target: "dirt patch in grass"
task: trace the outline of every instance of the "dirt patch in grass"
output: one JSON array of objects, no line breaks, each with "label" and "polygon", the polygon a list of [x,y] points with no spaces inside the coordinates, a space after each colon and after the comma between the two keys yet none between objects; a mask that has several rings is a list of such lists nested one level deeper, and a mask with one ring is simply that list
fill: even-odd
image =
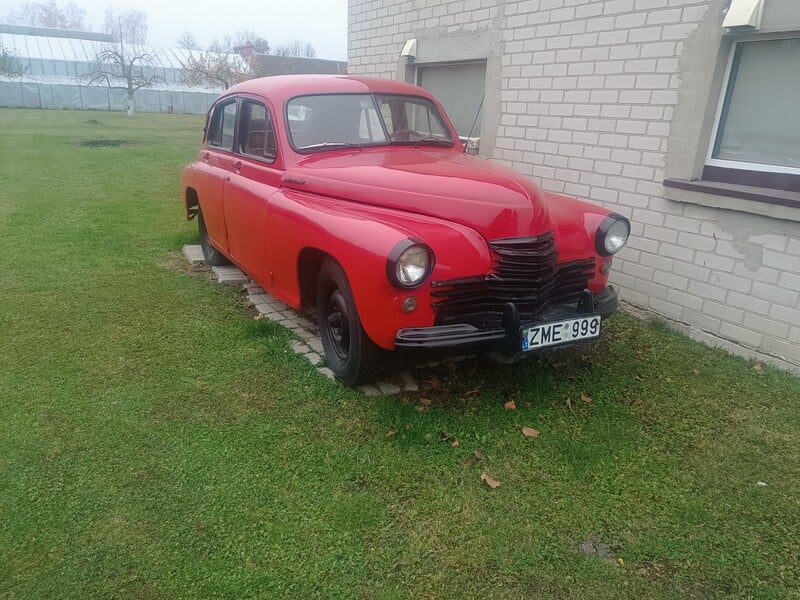
[{"label": "dirt patch in grass", "polygon": [[79,142],[78,145],[84,147],[118,147],[123,145],[127,145],[131,142],[127,141],[129,140],[115,139],[93,138],[95,139],[86,139]]}]

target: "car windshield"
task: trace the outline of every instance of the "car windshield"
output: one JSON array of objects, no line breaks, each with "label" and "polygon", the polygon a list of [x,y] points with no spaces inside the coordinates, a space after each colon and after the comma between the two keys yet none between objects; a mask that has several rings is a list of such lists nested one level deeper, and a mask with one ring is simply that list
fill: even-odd
[{"label": "car windshield", "polygon": [[453,140],[435,104],[426,98],[416,96],[392,94],[325,94],[300,96],[292,99],[287,104],[287,124],[293,146],[300,152],[312,152],[343,148],[357,148],[382,145],[434,145],[453,146]]}]

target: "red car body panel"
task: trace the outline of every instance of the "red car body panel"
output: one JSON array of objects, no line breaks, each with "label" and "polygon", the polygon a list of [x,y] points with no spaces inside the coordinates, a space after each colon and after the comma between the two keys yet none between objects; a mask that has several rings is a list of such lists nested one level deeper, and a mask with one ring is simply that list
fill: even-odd
[{"label": "red car body panel", "polygon": [[[298,309],[302,301],[300,266],[302,253],[312,251],[333,257],[347,273],[363,329],[378,346],[393,350],[398,329],[433,326],[435,320],[431,282],[491,274],[494,259],[488,242],[499,239],[538,236],[551,230],[558,244],[558,262],[595,258],[595,270],[587,285],[594,294],[606,289],[609,257],[598,255],[595,237],[599,225],[611,212],[597,206],[556,194],[540,192],[530,179],[485,159],[465,154],[451,123],[446,122],[455,141],[452,147],[385,146],[329,150],[312,154],[299,153],[292,147],[287,130],[287,102],[297,95],[325,93],[391,93],[421,96],[430,100],[445,114],[438,102],[424,90],[401,82],[342,76],[288,76],[252,80],[229,89],[217,103],[236,96],[258,99],[267,104],[273,117],[278,157],[272,165],[237,153],[221,151],[203,142],[196,161],[184,169],[182,180],[188,218],[193,197],[198,199],[208,230],[210,242],[275,297]],[[433,250],[436,262],[426,283],[411,291],[392,286],[386,275],[387,256],[398,243],[409,238],[421,240]],[[399,306],[407,295],[417,298],[417,310],[405,313]]]}]

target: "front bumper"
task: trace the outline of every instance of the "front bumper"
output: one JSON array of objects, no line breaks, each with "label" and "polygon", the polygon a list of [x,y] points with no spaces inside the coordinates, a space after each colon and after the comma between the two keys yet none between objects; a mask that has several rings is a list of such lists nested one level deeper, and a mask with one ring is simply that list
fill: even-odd
[{"label": "front bumper", "polygon": [[[466,324],[443,325],[417,328],[407,328],[398,330],[395,341],[395,348],[405,350],[422,349],[501,350],[513,353],[519,352],[521,323],[514,303],[507,303],[503,313],[503,329],[481,330],[472,325]],[[612,286],[607,286],[600,294],[594,295],[587,289],[583,293],[578,305],[556,306],[543,316],[541,322],[563,319],[581,315],[598,314],[604,319],[616,311],[619,304],[618,294]]]}]

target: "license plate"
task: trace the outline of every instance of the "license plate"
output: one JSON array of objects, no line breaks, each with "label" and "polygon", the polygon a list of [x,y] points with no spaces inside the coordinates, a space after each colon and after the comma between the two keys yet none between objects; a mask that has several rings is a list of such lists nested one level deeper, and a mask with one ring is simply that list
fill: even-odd
[{"label": "license plate", "polygon": [[557,345],[600,337],[601,317],[597,315],[521,327],[522,351],[529,351]]}]

